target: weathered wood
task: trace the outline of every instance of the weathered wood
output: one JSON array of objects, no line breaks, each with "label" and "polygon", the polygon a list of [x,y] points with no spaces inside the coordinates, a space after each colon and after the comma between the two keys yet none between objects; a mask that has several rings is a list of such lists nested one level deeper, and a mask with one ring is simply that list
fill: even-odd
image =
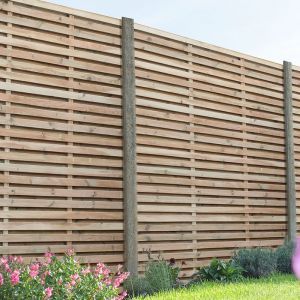
[{"label": "weathered wood", "polygon": [[288,235],[288,239],[295,242],[297,229],[296,228],[297,223],[296,218],[296,203],[295,180],[294,151],[294,143],[293,120],[293,106],[292,83],[292,65],[290,62],[284,61],[283,65],[284,73],[284,101],[285,123],[285,141],[286,169],[286,184],[287,206]]},{"label": "weathered wood", "polygon": [[136,176],[136,138],[135,85],[134,45],[134,20],[127,18],[122,18],[122,70],[123,118],[123,186],[124,208],[124,247],[125,265],[128,271],[133,275],[137,275],[138,257],[138,250],[137,246],[138,242],[137,235],[137,196],[136,187],[137,183]]}]

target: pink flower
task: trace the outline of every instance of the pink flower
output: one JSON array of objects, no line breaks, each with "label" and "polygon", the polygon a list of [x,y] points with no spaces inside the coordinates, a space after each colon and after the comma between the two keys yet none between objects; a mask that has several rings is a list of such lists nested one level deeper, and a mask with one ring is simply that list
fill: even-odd
[{"label": "pink flower", "polygon": [[68,248],[70,249],[67,249],[66,254],[68,256],[74,256],[75,252],[76,251],[72,248]]},{"label": "pink flower", "polygon": [[70,285],[71,283],[71,287],[72,286],[76,285],[76,281],[79,281],[80,279],[80,275],[79,277],[78,273],[75,274],[70,276],[71,280]]},{"label": "pink flower", "polygon": [[111,285],[112,284],[112,280],[109,278],[108,278],[103,281],[105,285]]},{"label": "pink flower", "polygon": [[89,267],[85,269],[84,268],[81,272],[83,276],[84,274],[84,276],[91,272]]},{"label": "pink flower", "polygon": [[70,276],[72,280],[78,280],[79,278],[79,277],[78,273],[75,274]]},{"label": "pink flower", "polygon": [[36,278],[38,275],[38,271],[30,271],[29,274],[31,278]]},{"label": "pink flower", "polygon": [[118,278],[114,280],[113,285],[114,288],[118,288],[120,286],[121,282]]},{"label": "pink flower", "polygon": [[8,259],[5,257],[1,257],[0,261],[0,265],[6,265],[8,263]]},{"label": "pink flower", "polygon": [[9,273],[13,272],[12,271],[8,263],[7,262],[4,266],[5,270]]},{"label": "pink flower", "polygon": [[38,271],[40,267],[41,266],[37,263],[33,264],[30,265],[30,270]]},{"label": "pink flower", "polygon": [[76,285],[76,281],[75,280],[71,280],[70,284],[71,286],[75,286]]},{"label": "pink flower", "polygon": [[22,264],[23,262],[23,258],[20,256],[18,256],[16,260],[18,262],[16,263]]},{"label": "pink flower", "polygon": [[16,271],[13,271],[10,277],[12,285],[15,285],[19,283],[19,279],[20,271],[18,270],[14,270]]},{"label": "pink flower", "polygon": [[128,278],[129,274],[129,272],[124,272],[126,273],[122,273],[116,278],[115,279],[113,283],[113,287],[116,288],[120,286],[122,282]]},{"label": "pink flower", "polygon": [[9,255],[8,258],[9,261],[12,262],[18,262],[19,258],[20,257]]},{"label": "pink flower", "polygon": [[3,285],[4,281],[4,278],[1,272],[0,275],[0,286]]},{"label": "pink flower", "polygon": [[104,275],[104,277],[108,277],[110,273],[111,272],[109,268],[108,268],[102,263],[98,263],[94,271],[95,275],[95,276]]},{"label": "pink flower", "polygon": [[97,265],[97,268],[101,269],[105,268],[105,264],[99,262]]},{"label": "pink flower", "polygon": [[55,255],[49,251],[47,251],[44,255],[44,257],[50,258]]},{"label": "pink flower", "polygon": [[39,273],[39,269],[40,267],[38,263],[30,265],[29,270],[30,268],[30,270],[29,274],[31,278],[35,278]]},{"label": "pink flower", "polygon": [[51,263],[53,255],[52,253],[48,251],[48,253],[47,251],[44,255],[45,259],[45,264],[43,265],[47,265],[46,266]]},{"label": "pink flower", "polygon": [[46,299],[50,299],[50,298],[52,295],[53,288],[51,287],[49,287],[44,290],[46,297]]}]

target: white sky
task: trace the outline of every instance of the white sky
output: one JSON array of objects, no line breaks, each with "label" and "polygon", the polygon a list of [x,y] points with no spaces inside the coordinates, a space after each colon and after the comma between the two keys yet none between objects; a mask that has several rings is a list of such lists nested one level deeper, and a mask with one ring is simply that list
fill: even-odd
[{"label": "white sky", "polygon": [[89,0],[47,0],[51,2],[119,18],[123,16],[133,18],[135,22],[216,45],[255,56],[278,62],[289,60],[294,64],[300,66],[300,0]]}]

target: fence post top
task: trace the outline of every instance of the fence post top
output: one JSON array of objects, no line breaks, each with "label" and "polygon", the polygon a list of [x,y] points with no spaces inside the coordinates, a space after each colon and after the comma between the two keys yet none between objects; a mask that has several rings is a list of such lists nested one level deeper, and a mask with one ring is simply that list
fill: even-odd
[{"label": "fence post top", "polygon": [[122,18],[122,22],[125,22],[123,21],[134,23],[134,19],[133,18],[123,17]]}]

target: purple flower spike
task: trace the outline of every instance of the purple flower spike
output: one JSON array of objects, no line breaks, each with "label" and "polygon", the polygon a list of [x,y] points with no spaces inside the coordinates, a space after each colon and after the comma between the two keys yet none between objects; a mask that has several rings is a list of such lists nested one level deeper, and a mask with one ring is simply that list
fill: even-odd
[{"label": "purple flower spike", "polygon": [[292,258],[292,268],[295,275],[299,280],[300,278],[300,238],[297,238],[293,257]]}]

